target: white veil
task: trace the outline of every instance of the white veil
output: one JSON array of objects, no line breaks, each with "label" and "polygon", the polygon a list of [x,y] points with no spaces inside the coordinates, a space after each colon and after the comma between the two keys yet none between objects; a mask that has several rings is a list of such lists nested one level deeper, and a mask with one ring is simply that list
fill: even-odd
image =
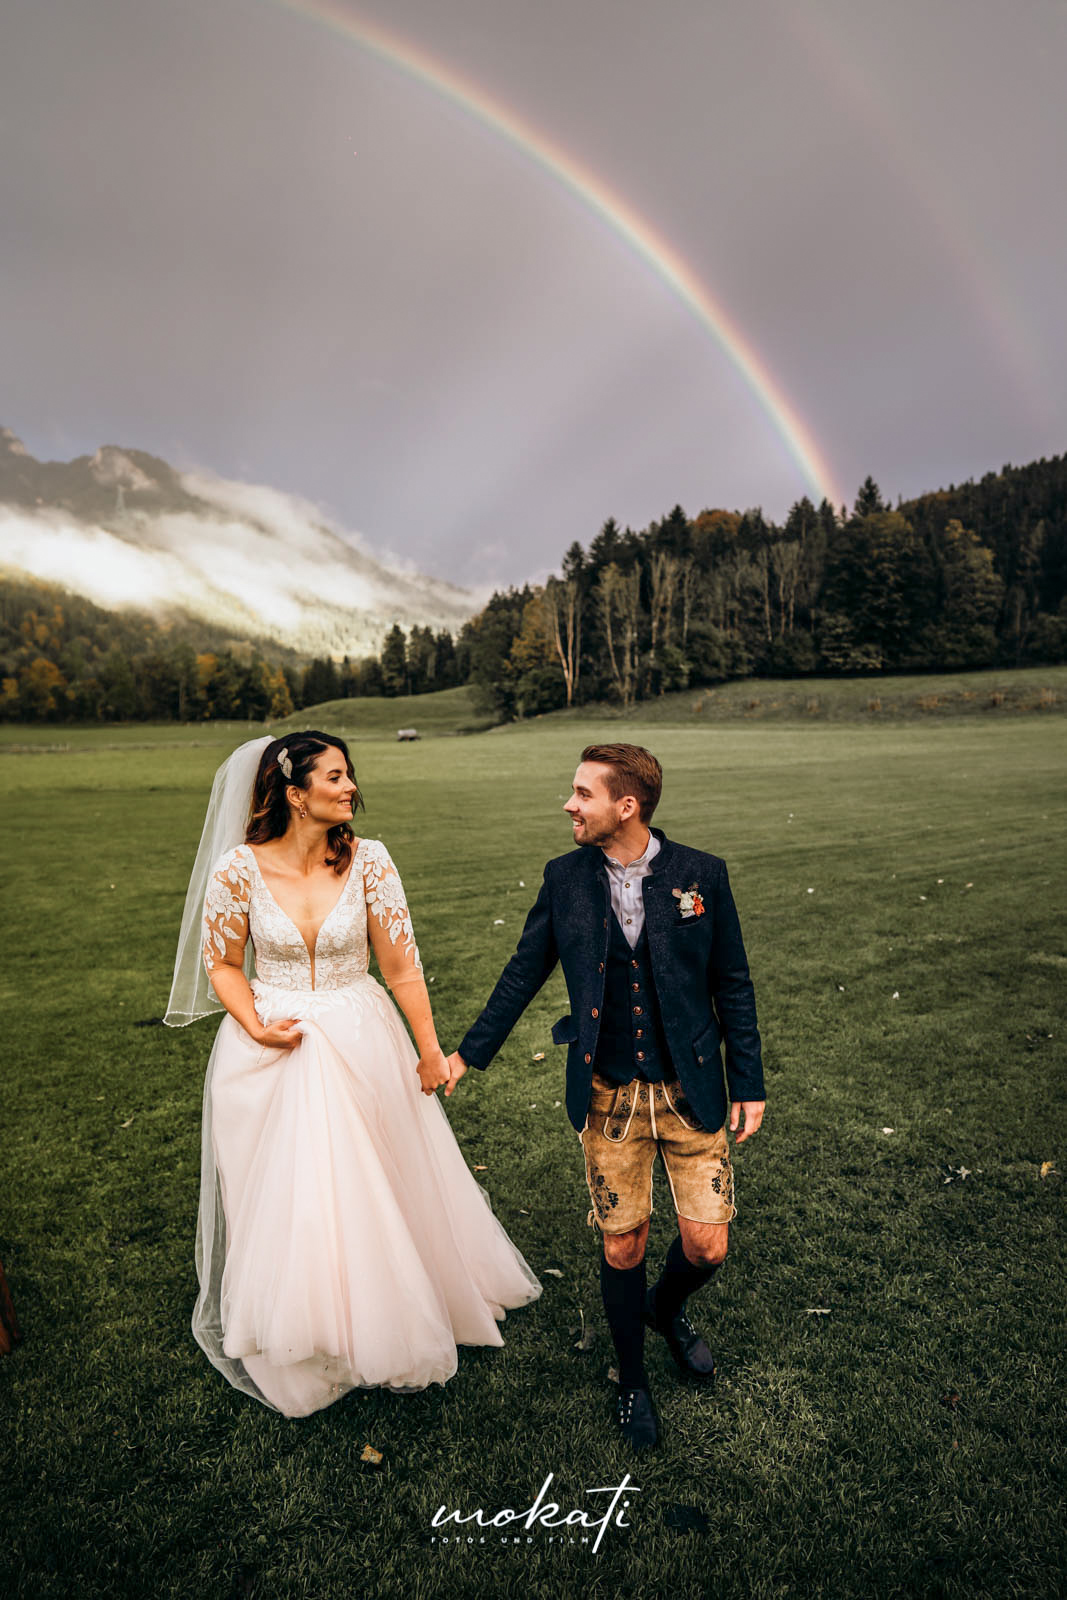
[{"label": "white veil", "polygon": [[[244,842],[254,782],[262,754],[274,737],[268,734],[240,745],[218,769],[213,783],[200,842],[188,887],[177,949],[172,984],[164,1021],[168,1026],[179,1027],[224,1009],[210,985],[202,957],[204,902],[212,872],[224,854]],[[245,953],[245,976],[252,977],[254,965],[252,941],[248,940]]]},{"label": "white veil", "polygon": [[[211,875],[220,858],[244,841],[255,778],[261,757],[273,737],[263,736],[241,745],[219,768],[214,779],[201,838],[187,892],[169,1001],[164,1021],[171,1026],[185,1026],[203,1016],[223,1010],[209,982],[202,958],[204,901]],[[226,1223],[212,1130],[212,1085],[218,1042],[218,1035],[208,1061],[204,1087],[201,1144],[201,1177],[195,1256],[200,1291],[192,1316],[192,1332],[206,1355],[234,1386],[270,1406],[240,1360],[226,1356],[223,1346],[221,1292],[226,1253]],[[251,978],[254,966],[252,939],[247,940],[244,971]]]}]

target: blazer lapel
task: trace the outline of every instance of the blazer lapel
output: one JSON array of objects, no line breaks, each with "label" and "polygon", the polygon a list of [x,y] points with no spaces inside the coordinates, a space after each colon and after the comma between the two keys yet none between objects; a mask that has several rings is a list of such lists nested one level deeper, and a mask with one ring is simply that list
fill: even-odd
[{"label": "blazer lapel", "polygon": [[569,943],[574,942],[589,956],[596,960],[601,959],[607,936],[607,918],[610,913],[610,895],[606,870],[599,850],[585,849],[574,863],[574,870],[569,885],[570,893],[563,909]]},{"label": "blazer lapel", "polygon": [[642,882],[642,893],[650,950],[667,937],[670,927],[677,918],[677,905],[671,893],[672,883],[670,866],[675,849],[659,830],[652,830],[660,842],[660,850],[653,859],[649,875]]}]

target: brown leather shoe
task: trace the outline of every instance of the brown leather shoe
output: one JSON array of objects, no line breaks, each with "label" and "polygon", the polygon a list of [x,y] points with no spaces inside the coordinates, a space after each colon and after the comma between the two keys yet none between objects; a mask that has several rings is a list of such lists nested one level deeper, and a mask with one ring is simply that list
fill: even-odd
[{"label": "brown leather shoe", "polygon": [[645,1303],[645,1319],[647,1326],[662,1335],[677,1366],[682,1374],[696,1382],[707,1385],[714,1384],[716,1371],[714,1359],[706,1343],[693,1327],[684,1311],[675,1316],[668,1328],[661,1327],[656,1318],[654,1290],[649,1290]]}]

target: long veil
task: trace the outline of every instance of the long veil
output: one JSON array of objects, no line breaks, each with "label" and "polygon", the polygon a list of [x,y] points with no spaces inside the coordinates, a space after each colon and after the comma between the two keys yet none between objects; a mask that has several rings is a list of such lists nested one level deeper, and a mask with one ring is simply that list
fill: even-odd
[{"label": "long veil", "polygon": [[[172,1027],[186,1026],[201,1017],[224,1010],[211,987],[202,958],[204,901],[211,876],[221,857],[244,841],[255,777],[264,750],[273,740],[265,735],[241,745],[218,769],[212,786],[200,842],[188,886],[165,1022]],[[195,1256],[200,1291],[192,1316],[193,1335],[212,1363],[236,1387],[271,1407],[239,1359],[224,1354],[221,1309],[221,1289],[226,1250],[226,1223],[212,1131],[212,1085],[219,1038],[217,1034],[205,1075],[202,1122],[201,1177]],[[245,973],[251,979],[255,968],[251,939],[245,950]]]},{"label": "long veil", "polygon": [[[166,1025],[178,1027],[224,1009],[212,989],[202,960],[204,902],[211,875],[221,857],[244,841],[256,773],[264,750],[274,739],[269,734],[240,745],[218,769],[212,787],[198,850],[188,885],[175,962],[170,995],[164,1019]],[[255,968],[251,940],[245,950],[245,973],[250,979]]]}]

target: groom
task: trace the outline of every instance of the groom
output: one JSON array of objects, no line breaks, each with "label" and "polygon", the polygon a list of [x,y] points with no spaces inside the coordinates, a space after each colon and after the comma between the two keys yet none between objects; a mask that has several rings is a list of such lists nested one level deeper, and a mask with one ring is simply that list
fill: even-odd
[{"label": "groom", "polygon": [[[635,1450],[655,1446],[657,1429],[643,1357],[645,1324],[661,1334],[682,1374],[709,1384],[715,1373],[713,1357],[685,1314],[686,1298],[712,1278],[727,1254],[728,1224],[735,1214],[720,1044],[725,1043],[725,1070],[732,1103],[731,1127],[741,1142],[759,1129],[764,1109],[764,1090],[754,997],[739,924],[723,860],[671,841],[649,825],[661,793],[662,767],[650,751],[625,743],[587,746],[566,805],[578,850],[549,862],[517,947],[480,1015],[450,1060],[449,1096],[469,1065],[485,1068],[559,960],[564,970],[572,1011],[551,1030],[554,1042],[568,1045],[566,1105],[583,1147],[594,1217],[603,1237],[601,1283],[605,1312],[618,1357],[617,1424]],[[666,1170],[679,1227],[654,1288],[646,1290],[645,1248],[652,1205],[652,1167],[657,1150]]]}]

